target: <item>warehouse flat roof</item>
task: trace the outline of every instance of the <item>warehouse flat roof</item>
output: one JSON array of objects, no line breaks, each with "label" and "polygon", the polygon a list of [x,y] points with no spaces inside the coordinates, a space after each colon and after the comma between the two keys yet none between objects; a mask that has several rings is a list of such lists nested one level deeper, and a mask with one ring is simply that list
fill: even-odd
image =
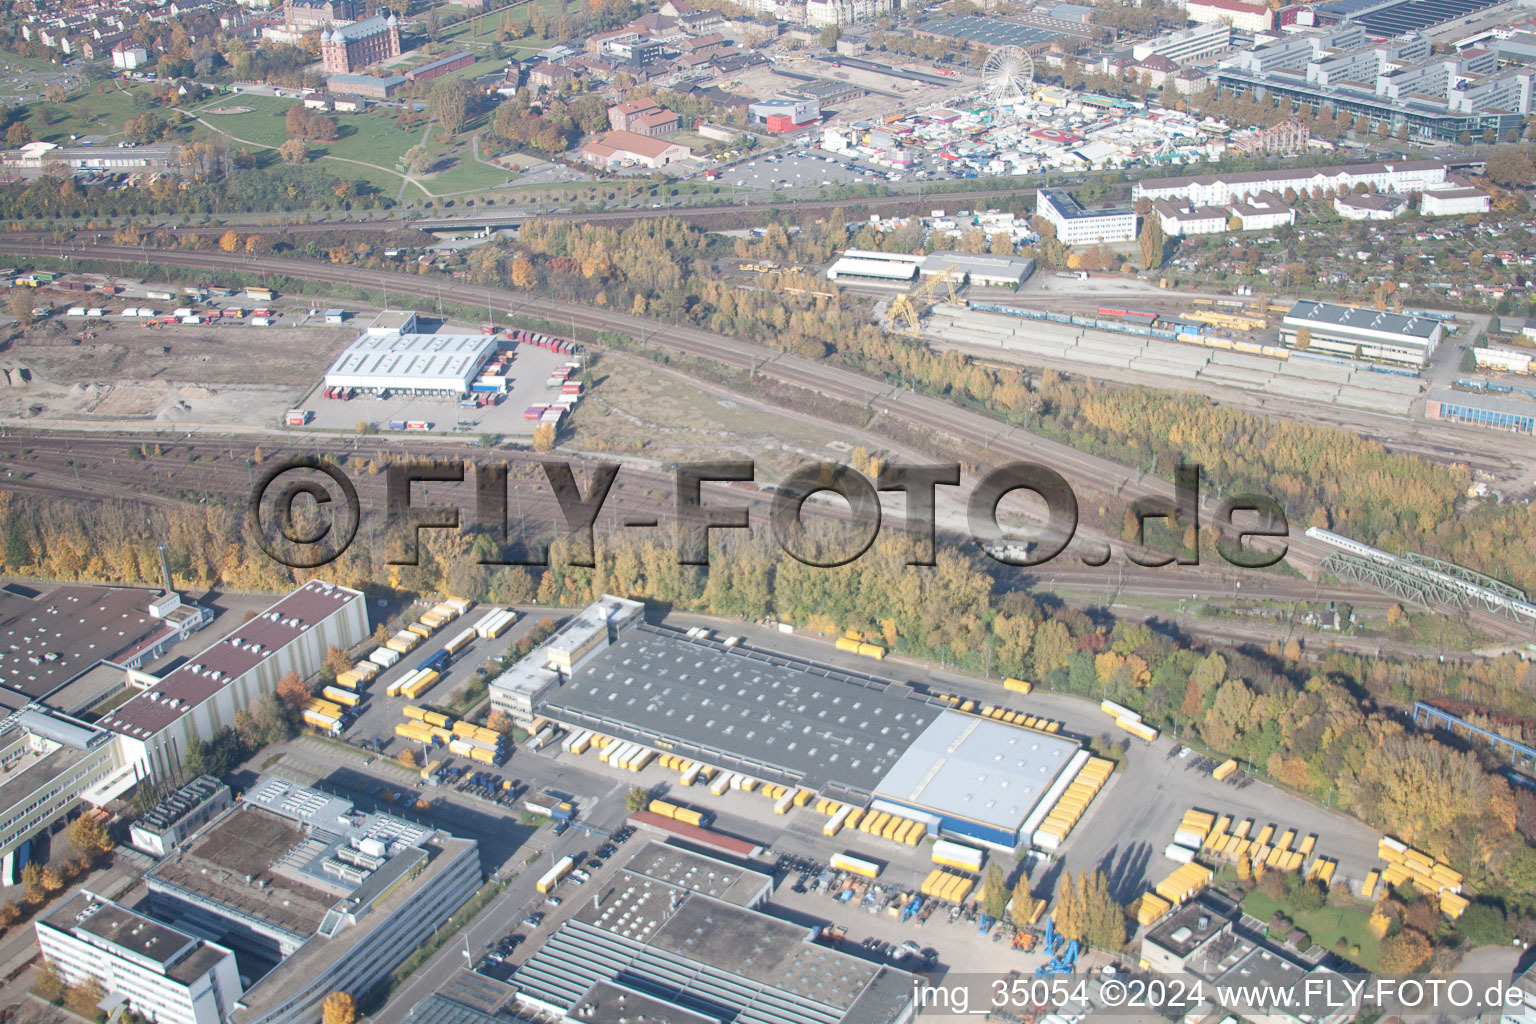
[{"label": "warehouse flat roof", "polygon": [[1445,405],[1463,406],[1508,414],[1519,417],[1536,417],[1536,403],[1506,397],[1496,393],[1473,391],[1460,391],[1442,388],[1429,391],[1427,397],[1428,401]]},{"label": "warehouse flat roof", "polygon": [[810,929],[651,879],[621,873],[599,901],[587,901],[517,972],[519,990],[543,1002],[568,1008],[579,1005],[597,985],[620,978],[655,993],[673,991],[665,1006],[715,1007],[715,1017],[750,1024],[772,1021],[800,1024],[888,1024],[911,1014],[913,976],[810,941]]},{"label": "warehouse flat roof", "polygon": [[165,621],[151,617],[147,607],[159,592],[146,589],[71,585],[59,587],[37,597],[24,597],[10,590],[0,590],[0,684],[34,699],[43,698],[104,659],[110,659],[172,629]]},{"label": "warehouse flat roof", "polygon": [[371,327],[340,354],[327,372],[327,379],[344,378],[355,387],[360,380],[370,381],[362,386],[413,387],[412,380],[432,385],[444,381],[467,382],[498,344],[494,335],[419,334],[390,332],[384,333]]},{"label": "warehouse flat roof", "polygon": [[186,662],[97,722],[100,726],[131,737],[146,738],[160,731],[303,635],[350,599],[362,599],[358,591],[313,579]]},{"label": "warehouse flat roof", "polygon": [[1078,743],[1061,737],[948,710],[921,733],[878,785],[876,795],[938,813],[1016,832],[1078,748]]},{"label": "warehouse flat roof", "polygon": [[647,745],[666,740],[671,751],[767,780],[802,785],[819,790],[868,793],[939,713],[939,708],[914,698],[906,687],[744,647],[730,648],[642,624],[623,629],[615,642],[582,662],[570,679],[539,702],[541,715]]},{"label": "warehouse flat roof", "polygon": [[772,879],[769,875],[659,841],[650,841],[639,849],[623,867],[623,871],[650,878],[716,898],[738,906],[750,907],[767,887],[771,891]]},{"label": "warehouse flat roof", "polygon": [[1048,203],[1063,219],[1070,220],[1128,216],[1133,214],[1133,210],[1128,206],[1121,206],[1110,204],[1089,208],[1084,206],[1065,189],[1043,188],[1038,191],[1038,198],[1041,203]]}]

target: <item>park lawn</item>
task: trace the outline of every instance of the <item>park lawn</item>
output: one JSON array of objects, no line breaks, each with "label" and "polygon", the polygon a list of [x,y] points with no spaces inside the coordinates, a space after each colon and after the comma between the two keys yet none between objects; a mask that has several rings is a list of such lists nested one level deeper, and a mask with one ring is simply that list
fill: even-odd
[{"label": "park lawn", "polygon": [[[70,134],[121,136],[125,123],[142,110],[134,106],[131,91],[121,91],[110,83],[105,83],[104,92],[91,91],[73,96],[63,104],[35,103],[29,105],[24,119],[38,140],[67,145]],[[170,116],[167,110],[158,106],[150,108],[162,116]],[[44,114],[56,118],[50,125],[44,121]]]},{"label": "park lawn", "polygon": [[[1366,904],[1353,901],[1345,905],[1326,905],[1318,910],[1301,914],[1294,918],[1296,926],[1309,934],[1314,942],[1331,951],[1341,937],[1348,949],[1359,948],[1359,954],[1345,953],[1344,957],[1373,972],[1379,972],[1379,941],[1367,930],[1370,910]],[[1277,909],[1284,909],[1278,902],[1255,891],[1250,893],[1242,902],[1242,910],[1266,924]]]},{"label": "park lawn", "polygon": [[360,161],[393,170],[407,150],[421,142],[425,129],[421,123],[407,129],[401,129],[394,124],[395,110],[373,110],[364,113],[331,115],[337,123],[340,137],[335,141],[311,143],[311,151],[317,155],[329,155]]},{"label": "park lawn", "polygon": [[[242,95],[225,95],[191,110],[216,130],[250,142],[277,148],[287,139],[286,111],[301,100],[295,99],[240,94]],[[207,109],[221,107],[250,107],[251,113],[224,115],[207,114]]]},{"label": "park lawn", "polygon": [[522,172],[494,167],[474,160],[471,149],[467,145],[458,151],[455,165],[449,169],[420,179],[422,185],[435,196],[445,196],[461,193],[506,188],[508,180],[515,184]]}]

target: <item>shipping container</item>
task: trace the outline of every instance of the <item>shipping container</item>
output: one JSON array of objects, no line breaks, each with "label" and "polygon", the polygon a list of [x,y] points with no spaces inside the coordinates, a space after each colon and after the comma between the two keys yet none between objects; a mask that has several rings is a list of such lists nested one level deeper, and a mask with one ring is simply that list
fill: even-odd
[{"label": "shipping container", "polygon": [[355,707],[359,702],[359,697],[356,693],[341,687],[333,686],[325,686],[321,692],[326,699],[346,707]]},{"label": "shipping container", "polygon": [[554,890],[558,885],[574,867],[574,859],[569,856],[564,856],[547,872],[536,882],[536,891],[542,895],[546,895]]},{"label": "shipping container", "polygon": [[946,865],[979,874],[984,863],[985,855],[983,851],[962,845],[948,840],[940,839],[933,846],[931,853],[933,863]]},{"label": "shipping container", "polygon": [[1032,683],[1022,680],[1014,678],[1006,678],[1004,681],[1004,688],[1010,691],[1026,694],[1030,693],[1032,689]]},{"label": "shipping container", "polygon": [[846,854],[839,853],[832,856],[829,862],[833,869],[844,871],[871,879],[877,878],[882,868],[876,863]]}]

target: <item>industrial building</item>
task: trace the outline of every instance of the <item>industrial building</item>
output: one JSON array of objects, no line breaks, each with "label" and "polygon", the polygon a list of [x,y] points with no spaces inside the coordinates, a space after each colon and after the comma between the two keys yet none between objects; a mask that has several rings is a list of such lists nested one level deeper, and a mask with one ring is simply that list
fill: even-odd
[{"label": "industrial building", "polygon": [[546,1013],[560,1021],[666,1021],[675,1024],[713,1024],[724,1019],[742,1024],[905,1024],[916,1015],[913,975],[813,942],[814,930],[752,910],[756,896],[772,883],[766,876],[653,842],[617,872],[601,898],[584,903],[517,971],[517,998],[522,1009]]},{"label": "industrial building", "polygon": [[417,322],[414,312],[386,310],[377,315],[350,346],[343,350],[325,374],[325,386],[353,388],[371,392],[462,396],[469,393],[471,382],[498,347],[495,335],[416,334]]},{"label": "industrial building", "polygon": [[781,95],[748,105],[749,123],[765,127],[769,132],[780,133],[793,131],[819,121],[821,116],[820,103],[816,98],[792,95]]},{"label": "industrial building", "polygon": [[1267,4],[1247,2],[1243,0],[1188,0],[1186,11],[1189,20],[1198,24],[1224,24],[1241,32],[1252,33],[1268,31],[1274,27],[1275,10]]},{"label": "industrial building", "polygon": [[924,257],[919,267],[920,277],[927,278],[938,276],[947,272],[954,283],[990,287],[1017,289],[1032,275],[1036,265],[1032,259],[1014,256],[992,256],[946,251],[933,253]]},{"label": "industrial building", "polygon": [[582,615],[600,618],[600,628],[590,629],[559,684],[552,681],[535,707],[537,715],[566,726],[655,747],[761,781],[807,789],[842,802],[881,807],[925,824],[930,833],[954,835],[1012,851],[1042,817],[1047,795],[1079,748],[1060,736],[959,712],[890,681],[737,645],[727,645],[645,624],[638,613],[618,620],[599,603]]},{"label": "industrial building", "polygon": [[872,808],[927,822],[935,833],[974,840],[1007,852],[1016,848],[1020,836],[1033,833],[1030,820],[1044,805],[1044,798],[1080,747],[1073,741],[979,717],[946,710],[921,732],[875,787]]},{"label": "industrial building", "polygon": [[82,889],[34,923],[40,954],[54,965],[65,982],[73,985],[93,978],[109,997],[120,999],[140,1015],[159,1024],[223,1024],[242,993],[235,957],[229,949],[169,926]]},{"label": "industrial building", "polygon": [[213,776],[201,775],[169,794],[147,813],[132,822],[130,828],[131,843],[136,848],[157,857],[166,856],[203,826],[233,806],[233,797],[229,788]]},{"label": "industrial building", "polygon": [[1430,419],[1453,422],[1529,435],[1536,433],[1536,403],[1508,398],[1486,392],[1472,392],[1439,389],[1429,392],[1426,413]]},{"label": "industrial building", "polygon": [[837,280],[841,278],[863,278],[892,281],[912,281],[917,278],[925,258],[920,256],[855,249],[848,249],[826,271],[827,280]]},{"label": "industrial building", "polygon": [[1092,209],[1086,208],[1064,189],[1043,188],[1038,191],[1037,214],[1055,228],[1057,240],[1068,246],[1132,241],[1136,238],[1137,216],[1131,208],[1107,204]]},{"label": "industrial building", "polygon": [[236,712],[276,689],[277,681],[290,670],[307,679],[320,671],[327,648],[333,645],[345,650],[360,642],[368,634],[366,606],[362,592],[313,579],[163,677],[141,673],[135,678],[142,691],[95,723],[117,735],[124,771],[154,777],[175,776],[192,740],[211,741],[224,728],[233,726]]},{"label": "industrial building", "polygon": [[586,143],[577,151],[584,162],[609,169],[631,166],[638,166],[656,169],[672,165],[688,159],[693,155],[690,147],[664,139],[629,131],[612,131]]},{"label": "industrial building", "polygon": [[212,620],[209,610],[183,601],[174,591],[154,591],[141,588],[64,585],[39,594],[14,585],[0,589],[0,708],[17,710],[32,701],[47,698],[104,661],[120,669],[137,668],[153,660]]},{"label": "industrial building", "polygon": [[1281,322],[1280,341],[1287,346],[1296,346],[1298,333],[1304,327],[1310,336],[1308,346],[1311,350],[1418,367],[1425,366],[1442,339],[1444,328],[1440,321],[1426,317],[1303,300],[1295,303]]},{"label": "industrial building", "polygon": [[242,974],[255,980],[226,1015],[230,1024],[310,1024],[319,1018],[321,1001],[333,991],[348,991],[361,1001],[387,983],[391,972],[450,918],[480,887],[483,877],[477,843],[402,818],[359,811],[348,801],[271,776],[263,776],[239,805],[204,829],[176,855],[161,862],[145,876],[148,895],[144,908],[156,919],[217,940],[234,952]]}]

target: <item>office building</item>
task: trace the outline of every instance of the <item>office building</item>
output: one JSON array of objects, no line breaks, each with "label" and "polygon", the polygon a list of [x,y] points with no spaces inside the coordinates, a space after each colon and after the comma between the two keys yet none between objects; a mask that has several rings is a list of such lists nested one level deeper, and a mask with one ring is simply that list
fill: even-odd
[{"label": "office building", "polygon": [[263,776],[239,804],[146,874],[146,910],[156,918],[214,938],[234,952],[243,974],[255,980],[228,1015],[229,1024],[313,1024],[328,993],[345,990],[361,1001],[381,990],[396,967],[434,934],[479,888],[483,878],[477,843],[402,818],[359,811],[348,801],[271,776]]},{"label": "office building", "polygon": [[[1208,998],[1219,999],[1230,993],[1235,1000],[1254,992],[1254,1000],[1221,1007],[1255,1024],[1345,1024],[1355,1013],[1346,1005],[1326,1005],[1326,1000],[1308,994],[1329,984],[1341,991],[1344,979],[1321,962],[1326,953],[1315,945],[1305,952],[1283,948],[1267,937],[1265,924],[1243,913],[1234,903],[1208,891],[1174,910],[1146,933],[1141,941],[1141,960],[1144,968],[1157,974],[1198,979]],[[1270,992],[1291,991],[1297,1006],[1291,1010],[1261,1003]]]},{"label": "office building", "polygon": [[1038,191],[1037,214],[1055,227],[1057,240],[1068,246],[1131,241],[1136,238],[1137,217],[1132,208],[1108,204],[1090,209],[1085,207],[1063,189],[1043,188]]},{"label": "office building", "polygon": [[1132,55],[1136,61],[1141,62],[1155,56],[1162,57],[1176,64],[1206,60],[1231,48],[1233,34],[1231,26],[1220,21],[1213,22],[1175,31],[1132,45]]},{"label": "office building", "polygon": [[212,776],[202,775],[172,792],[146,814],[134,820],[130,827],[131,842],[135,848],[158,857],[167,855],[203,826],[234,806],[230,788]]},{"label": "office building", "polygon": [[593,651],[606,646],[626,623],[642,615],[643,603],[606,595],[569,621],[543,643],[491,682],[489,687],[492,709],[507,715],[521,728],[527,729],[537,715],[535,709],[539,701],[552,689],[572,674],[573,666]]},{"label": "office building", "polygon": [[41,706],[32,706],[7,718],[0,736],[0,849],[3,853],[0,882],[10,886],[18,883],[21,871],[35,856],[34,846],[59,825],[82,809],[102,805],[132,788],[138,780],[131,770],[123,770],[113,734]]},{"label": "office building", "polygon": [[34,923],[40,954],[54,965],[65,982],[74,985],[93,978],[113,1002],[121,1001],[138,1014],[158,1024],[224,1024],[242,994],[235,957],[229,949],[164,924],[82,889]]},{"label": "office building", "polygon": [[1274,27],[1274,9],[1267,4],[1240,0],[1187,0],[1186,11],[1189,20],[1198,24],[1222,24],[1245,33],[1268,32]]}]

